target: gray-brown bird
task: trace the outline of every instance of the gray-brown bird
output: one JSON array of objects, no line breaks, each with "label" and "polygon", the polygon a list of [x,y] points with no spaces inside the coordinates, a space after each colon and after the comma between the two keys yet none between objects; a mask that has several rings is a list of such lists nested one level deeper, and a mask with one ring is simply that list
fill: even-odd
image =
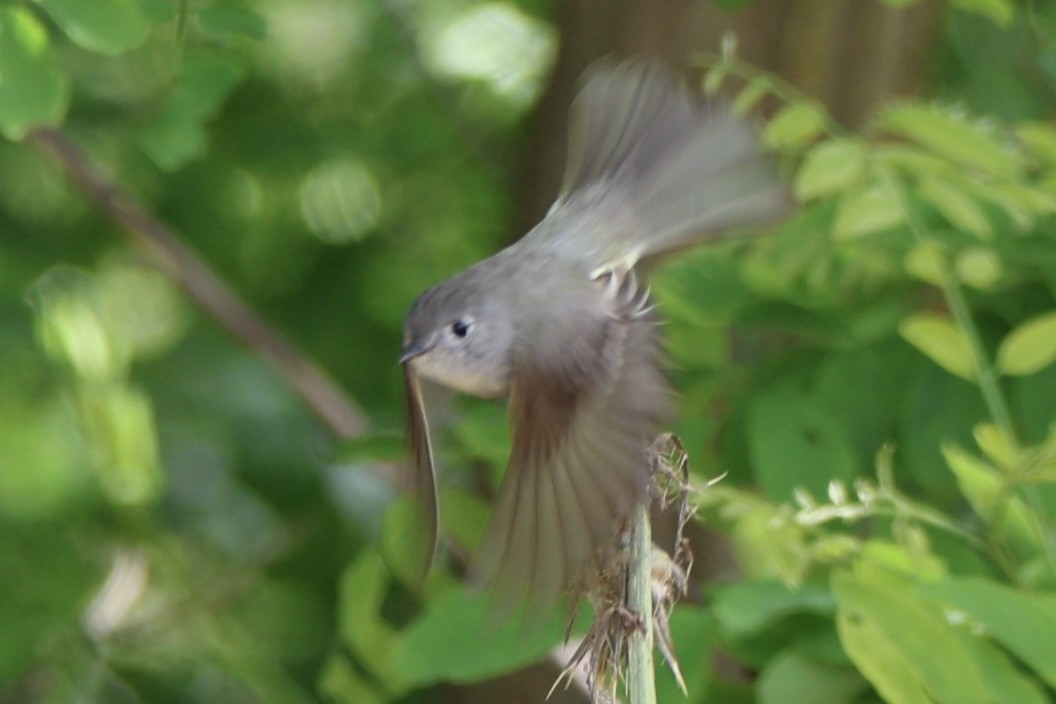
[{"label": "gray-brown bird", "polygon": [[461,392],[487,398],[507,398],[513,439],[507,469],[472,572],[478,581],[495,589],[497,600],[511,608],[526,601],[533,610],[545,610],[581,578],[600,548],[612,546],[615,526],[644,498],[650,479],[644,448],[672,413],[672,390],[665,372],[661,334],[645,280],[646,268],[659,257],[753,224],[772,221],[786,212],[792,203],[771,159],[762,153],[755,130],[723,105],[702,100],[657,60],[639,59],[618,63],[603,60],[587,72],[572,109],[568,163],[561,193],[545,218],[519,241],[421,294],[407,316],[402,350],[417,493],[429,533],[426,569],[435,549],[438,513],[433,455],[418,374]]}]

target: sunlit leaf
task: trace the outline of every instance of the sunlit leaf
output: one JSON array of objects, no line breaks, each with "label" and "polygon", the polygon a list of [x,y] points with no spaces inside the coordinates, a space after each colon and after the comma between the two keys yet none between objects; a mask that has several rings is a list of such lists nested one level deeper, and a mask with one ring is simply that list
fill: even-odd
[{"label": "sunlit leaf", "polygon": [[968,628],[961,632],[961,641],[972,656],[981,674],[992,702],[1014,702],[1018,704],[1050,704],[1051,700],[1046,694],[1041,684],[1036,678],[1025,672],[999,647],[983,634],[974,633]]},{"label": "sunlit leaf", "polygon": [[135,0],[94,0],[87,2],[80,0],[36,0],[51,13],[57,23],[72,41],[86,49],[106,54],[118,54],[140,46],[146,40],[150,27],[139,3]]},{"label": "sunlit leaf", "polygon": [[1006,374],[1021,375],[1033,374],[1056,361],[1056,310],[1033,318],[1019,325],[1006,336],[998,349],[997,360],[998,367]]},{"label": "sunlit leaf", "polygon": [[981,676],[971,656],[944,620],[936,607],[904,587],[868,582],[841,571],[833,575],[832,586],[838,602],[837,625],[841,641],[857,667],[886,701],[892,704],[928,704],[935,701],[980,704],[988,704]]},{"label": "sunlit leaf", "polygon": [[703,82],[703,90],[705,94],[711,96],[717,93],[721,88],[729,73],[729,65],[725,63],[720,63],[713,66],[706,71]]},{"label": "sunlit leaf", "polygon": [[70,97],[70,82],[58,68],[46,30],[31,12],[22,7],[9,5],[0,7],[0,130],[8,139],[20,139],[32,128],[40,126],[53,126],[61,123]]},{"label": "sunlit leaf", "polygon": [[963,191],[944,180],[933,178],[925,178],[919,183],[918,190],[921,197],[934,208],[955,227],[963,231],[982,238],[988,237],[992,232],[992,227],[983,211],[975,201]]},{"label": "sunlit leaf", "polygon": [[945,248],[936,242],[928,240],[915,244],[905,256],[904,265],[907,272],[916,278],[938,287],[943,284],[947,265]]},{"label": "sunlit leaf", "polygon": [[161,467],[152,405],[148,396],[137,389],[117,384],[106,387],[86,390],[79,399],[82,418],[97,455],[96,463],[101,485],[108,499],[117,505],[140,506],[152,503],[159,499],[164,488],[166,477]]},{"label": "sunlit leaf", "polygon": [[882,539],[875,538],[865,542],[860,551],[859,574],[868,571],[872,574],[898,575],[903,578],[914,578],[923,581],[932,581],[945,575],[948,570],[945,564],[931,553],[912,550],[905,545]]},{"label": "sunlit leaf", "polygon": [[959,488],[977,515],[993,530],[996,537],[1013,545],[1021,555],[1030,556],[1039,554],[1043,548],[1044,539],[1039,533],[1029,508],[1020,498],[1009,491],[1002,475],[989,464],[952,444],[947,443],[942,446],[942,454],[955,477]]},{"label": "sunlit leaf", "polygon": [[993,422],[980,423],[973,428],[973,435],[977,444],[990,460],[1003,469],[1011,468],[1017,459],[1018,451],[1015,445],[1015,440],[1008,435],[1001,427]]},{"label": "sunlit leaf", "polygon": [[1014,7],[1010,0],[951,0],[952,5],[965,11],[982,15],[1001,27],[1006,27],[1012,22],[1014,15]]},{"label": "sunlit leaf", "polygon": [[1056,212],[1056,194],[1053,189],[1017,182],[1006,182],[1002,183],[990,183],[977,187],[978,196],[991,201],[1004,210],[1015,222],[1019,228],[1024,229],[1030,227],[1036,218]]},{"label": "sunlit leaf", "polygon": [[809,103],[797,103],[783,107],[769,123],[764,133],[764,139],[769,146],[775,149],[798,148],[804,147],[824,131],[826,118],[821,108]]},{"label": "sunlit leaf", "polygon": [[833,230],[835,238],[848,239],[872,234],[898,226],[904,221],[904,209],[891,189],[881,186],[870,186],[864,190],[851,194],[842,200],[836,214]]},{"label": "sunlit leaf", "polygon": [[959,164],[1005,178],[1015,178],[1021,171],[1023,163],[1017,154],[1003,145],[985,129],[938,107],[909,103],[888,108],[881,116],[881,125],[889,130],[914,141],[930,149],[937,154]]},{"label": "sunlit leaf", "polygon": [[1002,261],[993,250],[983,247],[973,247],[960,252],[956,256],[954,260],[954,270],[958,279],[967,285],[980,290],[990,290],[1000,280],[1002,272]]},{"label": "sunlit leaf", "polygon": [[740,115],[746,114],[753,109],[766,94],[772,89],[769,81],[761,78],[756,78],[749,82],[737,95],[732,104],[732,109],[735,114]]},{"label": "sunlit leaf", "polygon": [[906,174],[918,178],[925,176],[935,176],[946,179],[956,176],[958,172],[958,166],[946,159],[938,156],[916,144],[900,142],[891,144],[879,144],[872,147],[871,158],[878,163],[884,166],[891,166]]},{"label": "sunlit leaf", "polygon": [[1051,656],[1056,650],[1056,620],[1051,610],[1045,607],[1043,597],[1052,595],[1034,595],[987,579],[975,577],[950,577],[940,583],[928,587],[927,591],[932,597],[965,614],[983,629],[985,634],[1031,668],[1051,687],[1056,687],[1056,660]]},{"label": "sunlit leaf", "polygon": [[967,337],[950,319],[931,314],[917,314],[904,319],[899,326],[899,334],[904,339],[936,363],[951,373],[968,380],[973,380],[975,376],[971,345]]},{"label": "sunlit leaf", "polygon": [[845,190],[855,185],[864,172],[865,164],[865,151],[861,144],[853,140],[835,139],[820,144],[812,149],[807,155],[796,176],[795,189],[797,196],[803,201]]}]

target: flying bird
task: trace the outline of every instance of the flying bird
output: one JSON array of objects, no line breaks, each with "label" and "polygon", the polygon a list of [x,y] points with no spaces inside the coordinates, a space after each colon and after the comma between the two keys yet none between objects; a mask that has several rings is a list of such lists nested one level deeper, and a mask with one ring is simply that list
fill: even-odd
[{"label": "flying bird", "polygon": [[613,545],[616,527],[646,495],[651,478],[644,447],[673,415],[673,392],[667,375],[659,319],[645,277],[658,258],[746,227],[776,220],[788,211],[792,201],[772,159],[762,151],[755,128],[722,103],[703,99],[658,60],[638,58],[622,62],[601,61],[586,72],[571,111],[568,161],[561,192],[544,219],[517,242],[422,293],[407,315],[400,361],[404,365],[415,490],[428,535],[428,554],[422,556],[423,571],[431,564],[439,527],[433,451],[419,377],[427,378],[465,394],[507,400],[512,439],[507,469],[470,574],[511,608],[526,602],[539,611],[553,606],[564,591],[580,583],[599,551]]}]

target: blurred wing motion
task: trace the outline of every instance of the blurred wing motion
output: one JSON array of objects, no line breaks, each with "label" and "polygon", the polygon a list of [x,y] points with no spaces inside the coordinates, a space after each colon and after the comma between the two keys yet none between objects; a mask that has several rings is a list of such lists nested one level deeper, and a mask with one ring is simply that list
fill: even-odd
[{"label": "blurred wing motion", "polygon": [[[584,86],[572,106],[569,154],[561,195],[551,210],[597,208],[598,199],[612,202],[631,215],[631,227],[614,227],[603,233],[584,233],[606,262],[635,262],[721,237],[729,230],[771,222],[788,213],[794,202],[771,157],[762,151],[754,124],[733,114],[725,104],[691,94],[682,80],[656,59],[636,59],[618,63],[600,60],[585,73]],[[568,233],[553,233],[567,239]]]},{"label": "blurred wing motion", "polygon": [[671,391],[662,367],[662,348],[657,320],[652,316],[647,291],[639,288],[632,271],[620,276],[610,272],[586,283],[586,297],[571,302],[560,319],[547,319],[538,332],[551,342],[530,345],[517,357],[509,405],[513,442],[507,472],[475,565],[476,579],[491,586],[500,611],[511,612],[527,600],[529,614],[543,614],[556,603],[565,588],[577,582],[599,549],[614,546],[615,529],[646,493],[651,478],[644,451],[660,422],[671,414]]},{"label": "blurred wing motion", "polygon": [[438,541],[438,504],[433,455],[429,429],[419,377],[408,364],[404,364],[404,374],[409,442],[411,451],[412,489],[416,514],[415,521],[422,532],[410,541],[408,549],[420,554],[412,555],[409,563],[415,566],[416,576],[423,581],[432,564]]}]

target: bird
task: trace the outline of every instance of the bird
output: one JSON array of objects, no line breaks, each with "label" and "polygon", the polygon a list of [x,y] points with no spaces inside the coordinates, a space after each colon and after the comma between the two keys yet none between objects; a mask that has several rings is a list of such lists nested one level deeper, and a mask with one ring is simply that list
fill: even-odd
[{"label": "bird", "polygon": [[434,454],[420,379],[426,378],[463,394],[507,401],[511,440],[508,462],[482,542],[470,566],[471,581],[493,592],[493,599],[511,609],[524,605],[538,613],[553,607],[564,593],[581,587],[600,553],[614,544],[616,528],[646,496],[651,479],[645,448],[664,423],[673,419],[675,394],[667,372],[660,318],[648,285],[648,274],[659,259],[744,228],[775,222],[794,205],[774,159],[763,150],[755,123],[737,115],[724,101],[705,98],[658,58],[636,57],[596,61],[584,74],[570,112],[567,164],[559,196],[542,220],[518,241],[420,294],[406,316],[399,362],[403,365],[414,494],[426,535],[421,571],[428,571],[436,551],[439,515]]}]

